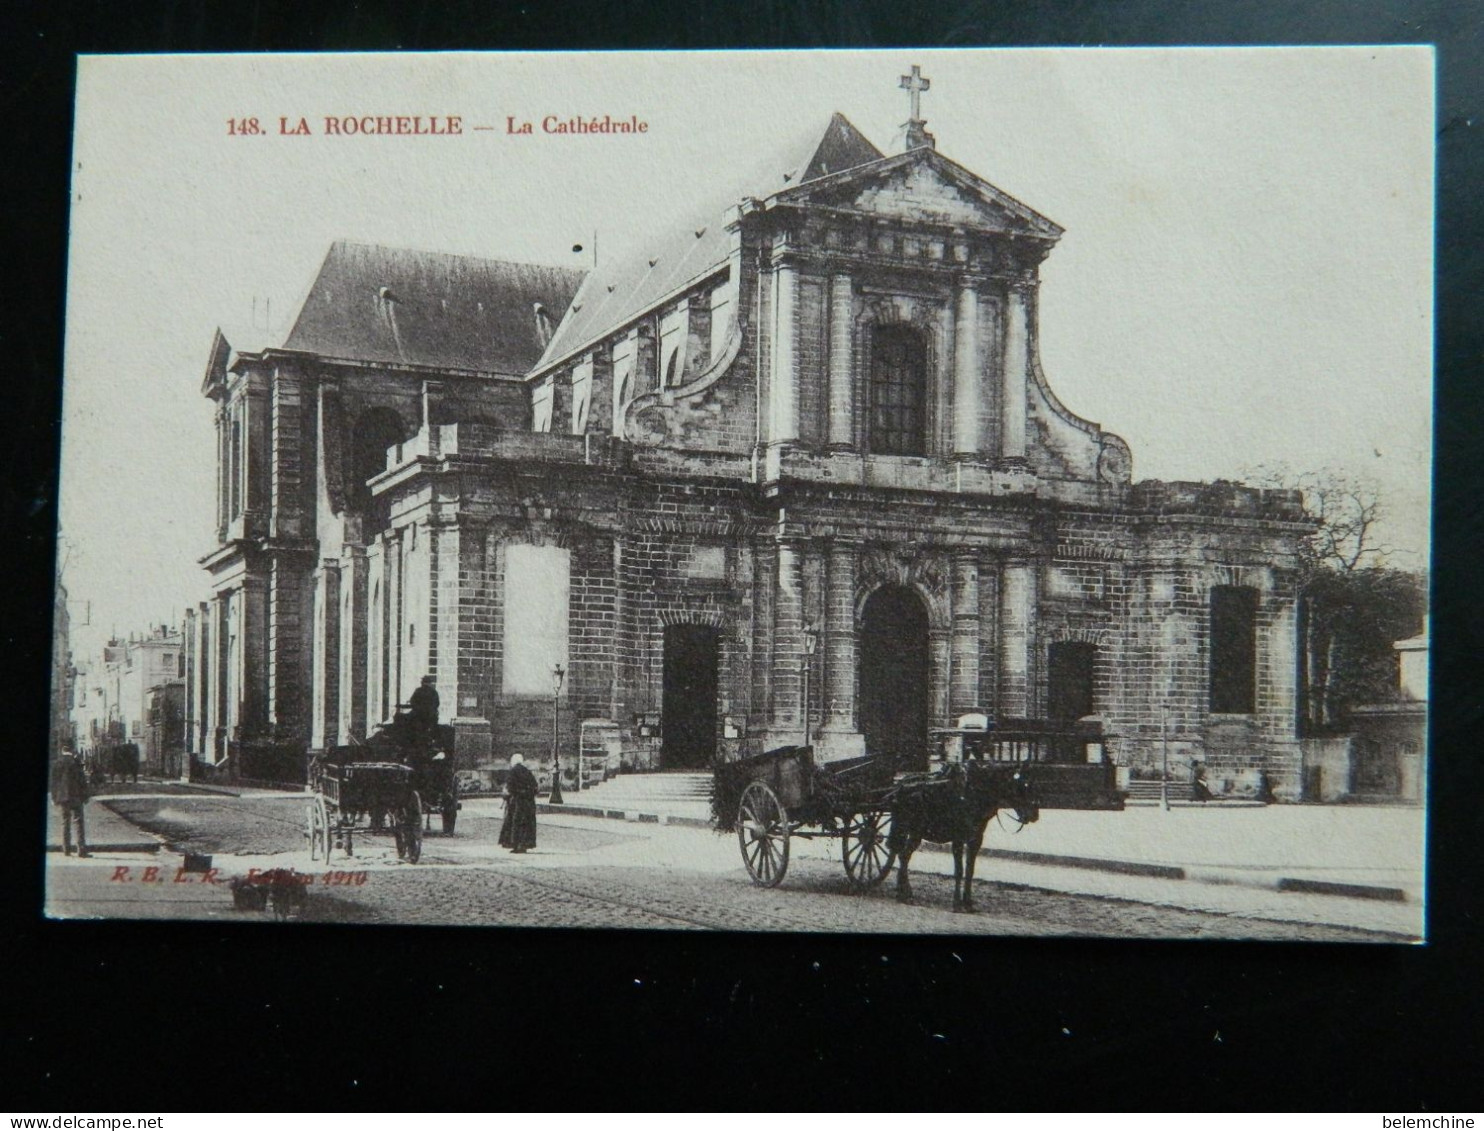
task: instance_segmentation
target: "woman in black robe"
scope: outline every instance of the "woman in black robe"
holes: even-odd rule
[[[516,754],[511,759],[511,769],[506,785],[505,815],[498,843],[518,854],[536,846],[536,797],[538,786],[534,775],[523,763],[523,756]]]

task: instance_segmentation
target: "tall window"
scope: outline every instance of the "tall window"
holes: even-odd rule
[[[1257,591],[1249,587],[1220,586],[1212,588],[1210,600],[1211,651],[1210,656],[1210,711],[1220,714],[1249,714],[1255,712]]]
[[[503,689],[506,694],[551,695],[553,667],[568,662],[568,619],[570,592],[570,551],[566,548],[516,544],[506,549],[504,603]]]
[[[907,326],[883,326],[873,331],[870,385],[869,450],[876,454],[926,455],[926,414],[927,388],[926,353],[920,333]]]
[[[350,485],[350,504],[358,511],[365,511],[373,498],[367,481],[386,471],[388,449],[406,439],[402,422],[395,411],[384,408],[374,408],[366,411],[356,421],[352,444],[352,481]]]

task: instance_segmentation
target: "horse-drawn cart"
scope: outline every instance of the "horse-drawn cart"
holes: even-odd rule
[[[423,810],[420,796],[412,783],[412,767],[388,762],[325,763],[316,782],[316,796],[310,801],[308,824],[311,858],[329,862],[333,847],[340,846],[346,855],[354,855],[355,834],[390,833],[394,838],[398,858],[417,864],[422,850]]]
[[[893,764],[883,759],[859,758],[817,766],[811,747],[788,746],[716,767],[712,798],[714,819],[721,831],[736,831],[744,863],[755,884],[775,887],[786,875],[791,837],[839,839],[845,871],[852,886],[862,889],[876,885],[889,873],[893,856],[888,844],[890,818],[887,802],[895,775]]]
[[[419,732],[405,713],[401,713],[363,744],[335,747],[310,765],[310,788],[315,795],[309,803],[306,827],[312,859],[328,861],[335,846],[352,856],[356,834],[389,833],[394,837],[398,858],[416,864],[421,857],[424,830],[430,829],[433,812],[440,813],[443,834],[452,836],[460,807],[454,763],[454,736],[450,726],[434,727],[431,734]]]
[[[880,883],[897,863],[899,896],[911,898],[908,863],[922,840],[954,845],[956,906],[971,908],[973,867],[988,821],[999,812],[1010,813],[1021,826],[1036,820],[1042,809],[1123,809],[1124,785],[1120,770],[1106,757],[1105,737],[1095,719],[1072,725],[1022,719],[1002,720],[998,728],[984,715],[966,716],[956,728],[935,730],[927,771],[900,772],[898,759],[860,758],[817,765],[811,747],[789,746],[717,766],[713,776],[712,818],[720,831],[735,831],[745,866],[754,883],[771,888],[784,879],[791,837],[839,839],[845,872],[853,887],[863,890]]]

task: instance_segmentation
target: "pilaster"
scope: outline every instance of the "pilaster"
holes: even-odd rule
[[[1000,571],[999,661],[1000,689],[996,709],[999,714],[1012,717],[1028,717],[1031,713],[1031,636],[1033,608],[1035,600],[1035,573],[1032,564],[1022,561],[1005,561]]]
[[[981,621],[978,550],[972,548],[962,548],[954,553],[953,571],[949,714],[952,719],[983,705],[979,702]]]
[[[781,263],[774,268],[774,313],[772,343],[772,365],[769,398],[769,440],[774,443],[798,439],[799,434],[799,392],[797,368],[797,325],[798,285],[797,270],[791,263]]]
[[[956,298],[954,330],[954,388],[953,415],[954,453],[960,456],[975,456],[981,449],[982,381],[978,328],[979,318],[979,289],[975,280],[964,280],[959,285]]]
[[[855,395],[856,384],[853,353],[853,282],[849,275],[840,274],[831,277],[829,312],[829,347],[828,442],[831,447],[846,449],[854,447]]]
[[[1022,460],[1026,455],[1027,384],[1030,335],[1028,322],[1030,310],[1026,291],[1019,285],[1010,287],[1006,304],[1001,429],[1001,458]]]

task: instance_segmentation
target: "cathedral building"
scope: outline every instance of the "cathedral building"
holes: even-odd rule
[[[1266,774],[1281,796],[1297,795],[1295,553],[1308,527],[1297,493],[1218,483],[1133,482],[1129,446],[1060,403],[1038,361],[1038,271],[1062,229],[938,151],[914,97],[901,152],[883,154],[839,113],[794,151],[774,155],[762,174],[665,236],[588,273],[336,243],[283,342],[246,350],[217,333],[203,389],[219,408],[218,544],[203,560],[214,594],[193,619],[189,721],[196,757],[209,764],[302,766],[304,752],[363,739],[432,673],[465,770],[493,772],[517,752],[549,768],[555,726],[564,768],[581,754],[643,770],[690,767],[811,737],[821,758],[922,750],[929,730],[969,713],[1056,720],[1101,716],[1114,758],[1137,769],[1204,756],[1215,777]]]

